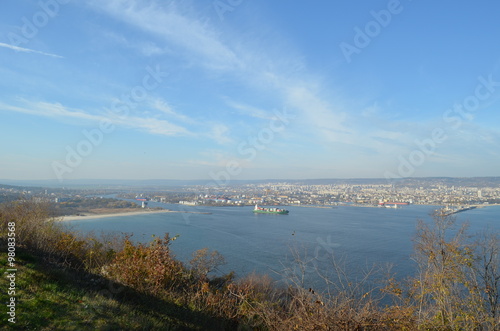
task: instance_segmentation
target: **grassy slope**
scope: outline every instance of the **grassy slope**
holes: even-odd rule
[[[88,277],[83,277],[81,273],[76,274],[39,262],[35,255],[19,251],[16,260],[17,264],[16,295],[17,299],[16,312],[17,324],[7,323],[6,305],[9,299],[7,294],[8,282],[4,275],[7,263],[6,249],[2,249],[0,255],[0,271],[2,275],[0,282],[0,300],[2,304],[0,325],[1,329],[40,330],[148,330],[154,329],[167,330],[204,330],[211,329],[218,330],[226,328],[232,324],[211,318],[200,313],[166,302],[139,294],[128,288],[124,289],[118,294],[110,295],[111,292],[105,291],[107,282],[100,280],[92,282]]]

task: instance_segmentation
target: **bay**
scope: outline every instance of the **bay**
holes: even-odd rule
[[[221,272],[235,271],[237,276],[241,277],[254,272],[269,275],[276,279],[289,277],[291,273],[300,272],[298,266],[291,263],[295,252],[299,254],[311,282],[319,280],[313,276],[315,269],[326,271],[331,268],[330,260],[343,261],[347,272],[356,277],[362,277],[363,272],[375,266],[384,267],[392,264],[392,270],[401,279],[414,273],[415,265],[411,258],[417,220],[431,221],[431,213],[439,206],[411,205],[396,209],[343,206],[332,208],[310,208],[294,206],[285,207],[291,212],[287,215],[253,214],[252,207],[208,207],[173,205],[150,202],[149,206],[196,213],[162,213],[87,220],[79,220],[67,222],[70,227],[80,232],[119,232],[132,233],[134,241],[147,242],[152,241],[152,236],[161,237],[166,233],[179,236],[172,244],[172,250],[179,259],[185,262],[189,261],[193,252],[206,247],[220,252],[228,263],[221,268]],[[500,231],[500,206],[489,206],[456,214],[457,223],[469,222],[471,234],[485,230]],[[205,211],[212,214],[199,214]]]

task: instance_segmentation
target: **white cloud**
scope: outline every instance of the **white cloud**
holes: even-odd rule
[[[78,124],[82,124],[82,120],[95,123],[103,121],[109,121],[116,125],[128,128],[143,130],[151,134],[170,136],[183,135],[193,135],[187,129],[164,120],[160,120],[156,118],[146,118],[134,116],[127,116],[121,117],[111,114],[107,116],[91,114],[81,110],[68,108],[58,103],[35,102],[24,100],[25,105],[24,107],[8,105],[4,103],[0,103],[0,110],[4,110],[34,115],[59,119],[74,119],[78,120]]]
[[[190,18],[179,13],[175,3],[171,3],[166,5],[160,5],[151,1],[146,5],[142,2],[131,0],[113,0],[109,1],[92,1],[91,5],[96,8],[105,12],[117,19],[137,27],[142,30],[161,37],[165,41],[180,47],[188,51],[188,55],[198,57],[207,68],[214,69],[232,69],[241,65],[236,54],[219,40],[216,32],[209,29],[207,25],[196,19]]]
[[[231,142],[232,142],[232,140],[229,135],[230,131],[228,127],[226,125],[219,123],[215,123],[217,124],[212,124],[210,130],[207,134],[208,137],[213,140],[220,144],[227,144]]]
[[[373,138],[379,138],[385,140],[393,141],[398,140],[403,140],[405,136],[404,137],[404,133],[400,132],[383,130],[379,130],[375,132],[372,135]]]
[[[26,48],[24,48],[8,44],[2,43],[0,43],[0,47],[8,48],[17,51],[27,53],[32,53],[39,54],[47,56],[59,58],[63,58],[62,56],[54,54],[48,53],[43,52]]]
[[[81,111],[75,110],[69,110],[58,103],[34,102],[29,101],[22,99],[21,100],[27,107],[14,106],[3,103],[0,102],[0,110],[4,110],[22,113],[47,117],[58,118],[72,118],[82,120],[99,121],[102,117],[86,113]]]
[[[189,63],[194,60],[200,66],[210,70],[227,73],[256,88],[275,95],[275,99],[279,99],[290,107],[300,111],[310,124],[309,130],[322,133],[321,137],[328,142],[336,141],[351,142],[353,131],[345,124],[346,114],[336,109],[328,101],[321,98],[310,86],[318,85],[311,77],[304,72],[303,62],[283,51],[279,54],[274,50],[271,57],[264,44],[253,41],[237,41],[230,43],[225,40],[215,27],[194,17],[194,13],[189,14],[189,9],[181,11],[179,7],[183,5],[175,1],[160,6],[159,2],[151,1],[144,2],[135,0],[114,0],[105,2],[95,0],[91,2],[93,7],[110,15],[115,18],[162,39],[168,44],[181,49],[179,56]],[[266,118],[266,112],[229,100],[227,104],[241,111],[247,111],[255,117]],[[282,64],[294,64],[292,68]]]
[[[234,101],[229,98],[226,98],[226,104],[232,108],[238,111],[238,113],[248,116],[263,119],[269,119],[273,118],[273,115],[269,113],[269,112],[259,108],[245,104]]]
[[[132,117],[124,120],[116,120],[115,123],[124,126],[146,130],[148,132],[153,134],[169,136],[180,135],[186,135],[191,134],[184,128],[164,120],[160,120],[153,118],[148,118]],[[133,124],[129,123],[132,122]]]
[[[147,56],[159,55],[167,53],[167,51],[166,50],[159,47],[156,44],[149,42],[139,46],[143,54]]]
[[[150,102],[150,106],[154,109],[159,111],[167,116],[175,118],[183,122],[188,123],[195,123],[195,121],[191,118],[182,114],[180,114],[173,109],[166,101],[160,98],[156,98]]]
[[[131,38],[125,38],[123,35],[110,31],[103,33],[103,34],[108,40],[121,46],[127,48],[133,49],[148,57],[153,56],[167,54],[172,52],[168,48],[159,46],[155,43],[151,41],[139,41],[131,40]]]
[[[343,112],[333,110],[331,105],[321,99],[309,89],[305,87],[293,86],[288,88],[286,96],[290,106],[297,108],[303,112],[311,124],[322,133],[322,136],[331,142],[339,142],[352,143],[355,138],[352,131],[344,125],[347,115]]]

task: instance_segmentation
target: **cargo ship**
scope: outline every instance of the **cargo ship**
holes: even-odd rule
[[[254,213],[258,213],[277,214],[285,214],[285,215],[289,213],[289,211],[284,209],[278,208],[268,208],[260,207],[257,205],[255,205],[255,207],[253,210]]]

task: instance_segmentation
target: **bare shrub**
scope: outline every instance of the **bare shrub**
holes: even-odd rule
[[[500,234],[489,231],[485,231],[479,235],[476,241],[476,255],[473,267],[470,271],[470,277],[472,286],[476,287],[477,299],[481,304],[475,309],[481,313],[481,325],[486,329],[490,329],[495,330],[500,328]]]
[[[23,246],[34,245],[39,246],[43,243],[43,239],[47,236],[47,222],[50,218],[50,211],[51,207],[49,203],[45,202],[37,202],[33,200],[21,200],[2,205],[0,209],[0,225],[2,235],[6,230],[7,222],[15,222],[16,226],[16,244]]]
[[[411,279],[408,289],[407,306],[414,307],[418,324],[427,328],[456,329],[496,329],[498,325],[498,293],[500,277],[498,258],[498,253],[500,249],[498,238],[493,236],[474,242],[467,233],[467,224],[457,226],[453,217],[438,211],[433,216],[433,224],[427,224],[420,220],[417,228],[414,257],[419,269],[417,276]]]
[[[134,244],[129,237],[125,238],[123,250],[117,253],[113,261],[107,268],[107,273],[118,282],[136,289],[141,292],[160,295],[164,295],[169,291],[183,288],[186,283],[185,280],[187,273],[185,268],[181,262],[176,260],[170,250],[171,239],[167,233],[163,239],[155,238],[149,245],[141,244]]]
[[[500,330],[500,237],[490,231],[473,239],[467,233],[467,225],[457,226],[453,218],[440,213],[434,215],[432,224],[419,222],[416,233],[414,258],[418,265],[418,273],[404,282],[397,281],[388,268],[367,268],[362,273],[349,270],[347,257],[339,258],[329,251],[322,257],[307,255],[307,250],[292,249],[292,263],[285,267],[279,283],[270,277],[252,274],[235,281],[233,273],[217,277],[208,276],[225,262],[219,252],[203,249],[195,252],[188,268],[174,257],[170,249],[171,239],[167,233],[163,239],[156,238],[149,244],[133,243],[129,236],[106,235],[98,237],[93,234],[79,235],[62,226],[51,217],[50,205],[33,201],[19,201],[0,207],[0,237],[6,238],[7,222],[16,222],[16,243],[21,246],[43,252],[44,257],[71,268],[95,272],[145,293],[215,316],[239,323],[242,329],[291,330],[397,330],[406,329],[473,330]],[[320,281],[308,287],[312,274]],[[390,305],[386,299],[387,294],[393,299]],[[385,282],[381,282],[381,274],[385,275]]]
[[[211,272],[215,270],[220,266],[226,264],[224,257],[220,253],[216,251],[211,251],[207,248],[203,248],[194,252],[192,255],[192,258],[189,263],[190,264],[192,273],[197,277],[203,279],[207,279],[207,275]]]

